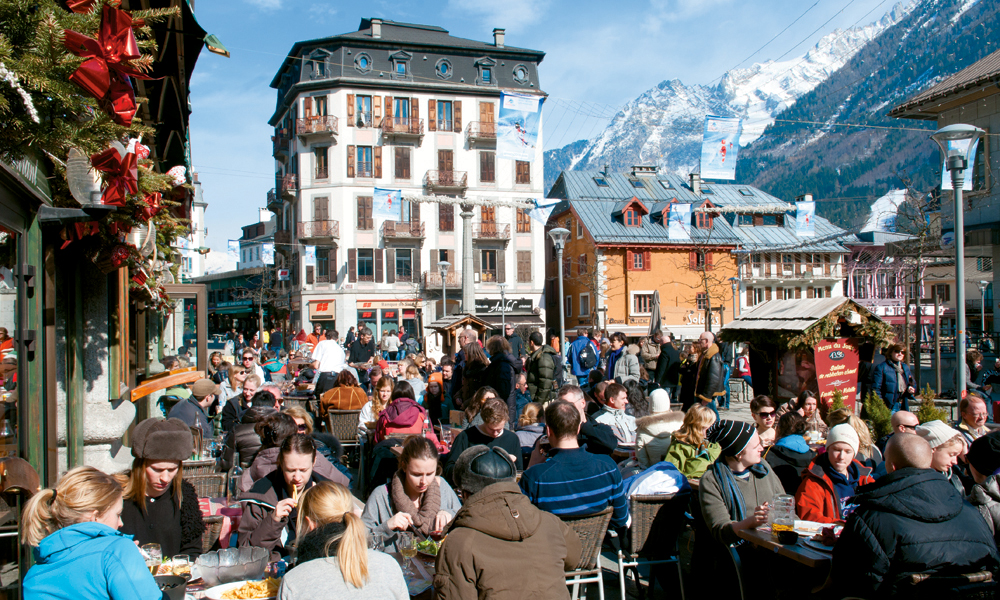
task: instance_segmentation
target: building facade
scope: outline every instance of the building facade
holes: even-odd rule
[[[529,200],[542,196],[543,172],[541,132],[533,162],[499,159],[496,152],[498,107],[502,89],[540,95],[537,66],[544,56],[541,52],[504,46],[504,30],[495,30],[493,44],[457,38],[438,27],[365,19],[357,32],[295,44],[272,82],[279,101],[271,123],[275,128],[276,189],[269,195],[268,206],[277,216],[274,238],[278,265],[290,268],[292,330],[317,322],[344,331],[351,325],[366,325],[378,332],[404,327],[413,333],[444,314],[441,296],[446,293],[450,312],[473,312],[475,307],[460,307],[464,237],[460,204],[403,201],[391,217],[374,215],[374,188],[401,190],[404,197],[435,196],[486,201],[486,205],[472,207],[472,244],[476,299],[499,299],[502,284],[506,286],[506,296],[540,309],[544,280],[543,262],[532,257],[543,245],[543,227],[531,221],[524,210],[488,204],[496,200]],[[315,264],[305,264],[305,247],[315,247]],[[443,281],[437,265],[451,263]]]

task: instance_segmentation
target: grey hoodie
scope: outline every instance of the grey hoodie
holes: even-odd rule
[[[981,484],[974,484],[967,498],[970,503],[977,508],[984,518],[995,538],[1000,530],[1000,482],[997,475],[993,475]]]

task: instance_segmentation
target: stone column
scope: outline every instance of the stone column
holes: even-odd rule
[[[472,204],[462,204],[460,215],[463,221],[463,249],[462,266],[463,270],[462,279],[462,311],[473,315],[475,311],[475,294],[473,274],[474,272],[472,219],[474,215]]]

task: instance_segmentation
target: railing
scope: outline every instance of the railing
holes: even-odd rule
[[[382,231],[383,238],[388,238],[392,237],[399,238],[425,238],[425,228],[423,222],[407,221],[392,221],[388,220],[383,222]]]
[[[369,178],[373,177],[372,162],[368,161],[366,162],[358,162],[356,166],[356,170],[355,177]]]
[[[331,279],[331,277],[328,273],[324,275],[316,275],[314,280],[318,283],[330,283]]]
[[[462,171],[442,170],[430,170],[426,172],[425,181],[425,185],[429,187],[440,188],[467,188],[467,172]]]
[[[510,240],[510,224],[500,224],[493,222],[485,222],[474,226],[473,238],[478,239],[487,239]]]
[[[773,265],[769,268],[763,265],[759,267],[743,264],[739,269],[741,279],[768,279],[791,280],[826,279],[842,279],[841,264],[820,265],[808,264],[790,268],[785,268],[783,264]]]
[[[354,122],[355,126],[360,128],[377,126],[377,124],[373,122],[372,113],[367,111],[356,111],[354,118]]]
[[[469,139],[492,140],[496,140],[497,136],[497,126],[495,122],[479,122],[475,121],[469,123],[467,130],[467,135]]]
[[[313,116],[296,119],[296,130],[298,135],[305,135],[329,133],[334,135],[338,135],[338,121],[337,116],[327,115],[321,116]]]
[[[329,178],[329,167],[316,167],[314,175],[314,179],[325,179]]]
[[[272,189],[267,192],[267,209],[272,210],[280,209],[283,201],[278,195],[275,189]]]
[[[423,119],[419,119],[406,117],[392,117],[382,119],[381,124],[381,128],[384,134],[401,135],[424,135],[424,124]]]
[[[289,152],[290,140],[288,137],[277,135],[272,137],[272,155],[276,156],[279,154],[286,154]]]
[[[448,132],[453,131],[454,127],[454,121],[450,119],[436,119],[436,127],[437,131]]]
[[[321,238],[339,238],[339,221],[333,220],[317,220],[298,223],[298,236],[300,239]]]
[[[441,289],[442,285],[442,280],[440,272],[436,271],[424,271],[424,286],[429,289]],[[460,271],[449,270],[445,278],[444,285],[448,288],[461,288],[462,284],[462,276]]]
[[[278,180],[278,186],[283,194],[294,194],[298,187],[296,175],[292,174],[282,176]]]

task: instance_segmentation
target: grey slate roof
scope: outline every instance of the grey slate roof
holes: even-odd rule
[[[739,318],[724,325],[721,331],[732,330],[764,330],[803,331],[850,300],[845,297],[834,297],[832,298],[784,300],[773,300],[765,302],[743,313]]]
[[[626,227],[620,218],[611,216],[619,202],[613,201],[580,201],[572,200],[567,203],[561,203],[552,213],[553,217],[557,217],[561,206],[571,206],[579,218],[598,244],[616,243],[621,244],[702,244],[735,246],[740,241],[729,224],[725,219],[714,219],[712,231],[693,228],[688,229],[692,239],[690,242],[668,239],[666,224],[648,215],[643,216],[640,227]]]

